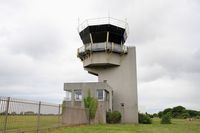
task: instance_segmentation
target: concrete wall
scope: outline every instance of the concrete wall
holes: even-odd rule
[[[112,110],[112,88],[105,82],[85,82],[81,83],[65,83],[64,86],[64,90],[69,91],[69,89],[72,93],[72,99],[69,101],[65,101],[65,106],[66,104],[68,108],[65,111],[64,109],[65,114],[67,111],[68,115],[73,115],[74,112],[71,112],[71,111],[70,107],[74,108],[75,107],[80,107],[84,108],[84,103],[83,98],[88,96],[88,91],[90,91],[91,96],[97,98],[97,89],[101,89],[106,91],[106,95],[108,96],[107,100],[106,98],[102,101],[98,101],[98,107],[95,118],[93,122],[94,123],[106,123],[106,111],[111,110]],[[75,101],[74,96],[74,90],[76,90],[78,89],[82,91],[82,100],[80,101]],[[65,116],[63,116],[65,120],[70,122],[71,117],[67,116],[65,119]],[[77,121],[79,121],[79,117],[78,120],[76,117]],[[73,110],[76,111],[78,110]]]
[[[112,110],[112,88],[105,82],[78,82],[76,83],[64,83],[64,89],[65,91],[70,90],[72,93],[72,97],[71,101],[66,101],[68,102],[67,105],[75,106],[76,105],[80,104],[82,108],[83,106],[84,108],[84,104],[83,99],[80,101],[75,101],[74,96],[74,90],[78,90],[76,89],[82,90],[82,98],[87,97],[88,95],[88,91],[90,91],[91,96],[95,98],[97,98],[96,93],[97,95],[97,89],[102,89],[108,92],[109,99],[108,100],[108,101],[105,100],[104,102],[107,102],[108,106],[107,107],[106,109],[108,110],[108,109]]]
[[[105,67],[107,68],[101,67],[89,67],[91,68],[85,67],[85,69],[90,73],[92,73],[99,76],[98,77],[99,82],[101,82],[107,79],[107,83],[112,87],[114,92],[113,95],[113,110],[121,111],[122,115],[122,122],[125,123],[138,123],[138,109],[137,88],[137,83],[136,62],[136,54],[135,47],[129,47],[128,50],[128,54],[122,55],[118,58],[120,58],[120,66],[110,67]],[[121,106],[121,103],[123,103],[124,107]],[[111,56],[113,55],[108,55]]]
[[[66,103],[63,104],[62,117],[62,123],[65,125],[72,125],[87,124],[89,123],[88,118],[87,112],[88,110],[82,107],[74,106],[65,106],[68,104]],[[106,110],[108,102],[105,102],[101,101],[103,102],[98,102],[98,107],[96,112],[95,119],[91,122],[94,123],[100,124],[106,123]]]
[[[111,55],[110,57],[111,53],[102,52],[98,52],[94,54],[93,54],[84,60],[84,64],[83,62],[84,67],[90,67],[95,66],[93,67],[100,66],[119,66],[120,64],[120,57],[119,59],[120,55],[118,54],[112,54],[112,57]]]
[[[68,107],[64,105],[62,106],[64,106],[62,112],[62,123],[65,125],[75,125],[84,124],[88,124],[88,119],[87,117],[85,108],[79,107]]]

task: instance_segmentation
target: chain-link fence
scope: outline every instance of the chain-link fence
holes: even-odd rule
[[[61,126],[61,109],[62,107],[60,105],[45,103],[38,101],[34,101],[17,99],[8,97],[0,97],[0,132],[4,133],[15,132],[19,133],[34,132],[38,133],[44,130],[50,130],[57,127]]]

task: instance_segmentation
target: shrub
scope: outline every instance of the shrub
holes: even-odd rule
[[[97,99],[96,99],[93,97],[91,97],[90,92],[89,90],[88,92],[88,96],[84,98],[84,105],[86,109],[87,107],[87,112],[86,113],[88,114],[89,120],[89,125],[91,122],[91,120],[94,120],[96,113],[98,105],[98,103]]]
[[[116,123],[120,123],[121,119],[121,113],[118,111],[114,111],[112,112],[110,111],[106,113],[106,119],[107,123],[114,123],[112,124]]]
[[[161,120],[161,124],[171,124],[171,119],[170,114],[166,114],[164,115],[163,115]]]
[[[111,123],[112,119],[111,116],[112,118],[112,113],[113,112],[110,111],[106,112],[106,121],[107,123]]]
[[[138,118],[139,119],[139,123],[144,124],[151,124],[152,122],[151,117],[150,119],[149,115],[141,113],[139,113]]]

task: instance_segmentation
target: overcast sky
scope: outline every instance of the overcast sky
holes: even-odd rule
[[[194,0],[109,0],[74,0],[70,1],[64,0],[0,0],[0,95],[37,100],[48,102],[58,103],[62,101],[65,94],[63,87],[64,82],[89,81],[97,81],[97,77],[91,75],[84,71],[81,61],[76,56],[76,50],[83,45],[77,32],[78,18],[80,18],[80,23],[86,19],[111,16],[118,19],[127,20],[129,27],[129,36],[125,45],[132,46],[136,46],[137,52],[138,91],[139,107],[140,111],[149,113],[156,112],[165,108],[180,105],[184,106],[190,109],[195,109],[200,110],[200,14],[200,0]]]

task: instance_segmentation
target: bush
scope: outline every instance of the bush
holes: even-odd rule
[[[116,123],[120,123],[121,119],[121,113],[118,111],[114,111],[112,112],[110,111],[106,113],[106,119],[107,123],[112,123],[112,124]]]
[[[84,98],[84,105],[86,109],[87,107],[87,112],[86,112],[88,116],[89,120],[89,124],[91,124],[91,120],[94,120],[95,118],[96,113],[98,105],[98,103],[97,99],[96,99],[90,95],[90,91],[88,91],[88,96]]]
[[[139,123],[144,124],[151,124],[152,122],[151,118],[148,116],[150,115],[139,113],[138,117],[139,121]]]
[[[171,119],[170,114],[166,114],[164,115],[163,115],[161,120],[161,124],[171,124]]]
[[[107,123],[111,123],[112,119],[112,112],[110,111],[108,112],[106,112],[106,121]]]

